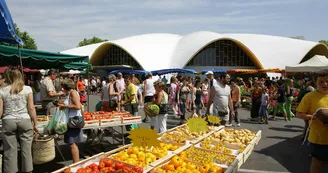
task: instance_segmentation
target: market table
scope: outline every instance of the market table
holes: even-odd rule
[[[189,139],[184,144],[179,146],[179,148],[174,150],[163,157],[158,157],[157,160],[153,161],[146,166],[142,166],[143,173],[151,172],[152,173],[157,173],[162,169],[170,168],[168,165],[173,163],[175,157],[180,157],[181,152],[188,153],[198,150],[207,153],[214,153],[215,158],[217,156],[224,155],[231,159],[222,162],[218,162],[217,158],[212,161],[215,166],[221,167],[223,173],[233,173],[237,172],[240,166],[245,163],[248,158],[251,154],[261,138],[261,130],[257,132],[252,132],[246,129],[237,130],[221,126],[219,127],[213,128],[205,134],[202,135],[193,140]],[[136,165],[126,162],[133,156],[133,144],[129,144],[105,153],[100,153],[89,158],[55,171],[55,173],[62,173],[65,169],[69,169],[74,172],[81,168],[82,169],[91,164],[98,164],[103,159],[109,159],[115,163],[123,163],[127,167],[134,168],[140,166],[138,161]],[[215,142],[221,141],[222,146],[225,150],[217,150],[205,149],[204,141],[205,142],[209,140]],[[186,128],[186,125],[181,125],[164,133],[160,134],[162,136],[158,139],[166,144],[162,135],[173,134],[172,141],[177,136],[173,136],[180,133],[182,128]],[[199,170],[202,164],[205,164],[192,159],[197,159],[187,155],[185,158],[185,163],[189,164],[189,163],[198,165]],[[246,145],[239,145],[232,143],[223,143],[223,141],[232,139],[241,140]],[[130,153],[127,160],[124,160],[123,155]],[[156,152],[150,148],[148,152]],[[227,154],[226,150],[233,153]],[[245,143],[246,139],[248,143]],[[229,136],[229,134],[234,136]]]

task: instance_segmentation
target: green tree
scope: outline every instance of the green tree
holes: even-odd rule
[[[34,50],[38,49],[37,45],[34,39],[34,38],[31,37],[27,31],[21,32],[19,28],[16,23],[14,24],[16,31],[17,35],[23,40],[24,44],[22,47],[23,48],[30,49],[34,49]],[[1,45],[5,45],[10,46],[17,47],[17,44],[13,44],[3,43],[4,42],[0,43]]]
[[[327,47],[328,45],[328,40],[321,40],[318,42],[325,44]]]
[[[93,37],[89,39],[84,38],[81,42],[78,43],[78,47],[80,47],[92,44],[103,42],[107,41],[109,40],[105,39],[104,40],[94,36],[95,37]]]

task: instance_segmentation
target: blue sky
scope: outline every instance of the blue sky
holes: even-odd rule
[[[7,0],[7,5],[10,10],[15,23],[17,23],[21,30],[28,31],[32,37],[34,37],[38,45],[39,49],[50,51],[60,51],[73,48],[84,38],[89,38],[95,36],[105,39],[112,40],[140,34],[153,33],[170,33],[183,35],[198,31],[211,31],[219,33],[247,33],[264,34],[289,37],[292,36],[304,36],[306,40],[317,41],[324,39],[328,40],[328,23],[326,18],[328,2],[327,0],[213,0]]]

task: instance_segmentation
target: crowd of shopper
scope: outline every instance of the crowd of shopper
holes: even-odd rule
[[[86,93],[94,94],[101,93],[102,107],[103,111],[119,111],[124,110],[129,112],[133,115],[138,115],[139,107],[147,103],[151,102],[159,106],[161,112],[156,116],[146,115],[144,122],[150,121],[151,128],[159,133],[167,131],[167,118],[171,109],[173,116],[180,119],[182,125],[190,117],[206,117],[206,115],[212,115],[220,117],[222,126],[240,126],[239,109],[245,99],[244,95],[250,95],[251,106],[250,117],[252,121],[257,121],[264,124],[268,124],[269,114],[269,106],[274,108],[271,120],[275,120],[277,114],[282,114],[286,121],[291,121],[295,116],[292,110],[292,104],[299,103],[296,116],[303,119],[305,123],[303,138],[307,140],[307,132],[309,131],[308,140],[310,144],[312,160],[311,172],[320,172],[323,162],[328,160],[328,142],[324,136],[328,133],[325,122],[328,122],[327,115],[321,116],[317,115],[318,109],[323,108],[328,108],[328,72],[326,71],[317,74],[316,79],[302,79],[298,80],[278,78],[250,78],[246,80],[238,77],[232,77],[225,73],[215,74],[209,71],[205,74],[206,78],[182,76],[172,76],[169,83],[166,78],[154,79],[151,73],[148,73],[143,81],[132,75],[110,75],[102,80],[98,77],[92,77],[88,79],[82,77],[60,78],[60,86],[56,85],[58,71],[51,69],[42,80],[31,83],[32,87],[25,85],[23,75],[19,70],[10,68],[0,77],[0,114],[2,121],[4,148],[4,172],[17,172],[17,140],[19,141],[22,158],[22,164],[21,171],[31,173],[33,169],[31,147],[34,134],[38,132],[33,96],[40,92],[41,104],[49,116],[54,114],[57,108],[68,110],[68,118],[77,117],[82,117],[82,108]],[[74,162],[79,161],[79,150],[76,144],[82,141],[82,128],[69,128],[65,134],[64,141],[69,144]],[[125,130],[130,131],[132,126],[128,125]],[[61,100],[56,104],[57,99]]]

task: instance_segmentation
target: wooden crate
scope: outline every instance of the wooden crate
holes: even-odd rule
[[[102,126],[117,126],[121,124],[121,119],[119,118],[112,118],[110,119],[103,119],[99,121],[99,125]]]
[[[256,134],[255,138],[253,139],[251,143],[254,143],[252,144],[257,145],[259,142],[261,138],[261,132],[263,131],[259,130]]]
[[[223,172],[226,173],[236,173],[238,171],[239,167],[238,164],[239,166],[239,160],[235,159],[235,161]]]
[[[129,117],[123,117],[122,120],[122,124],[126,124],[141,123],[142,121],[141,116],[133,116]]]
[[[99,163],[99,161],[102,157],[104,153],[103,152],[98,154],[83,160],[76,163],[72,164],[68,166],[71,170],[72,172],[76,172],[77,170],[77,169],[86,167],[87,166],[92,163]]]
[[[250,156],[254,149],[254,144],[250,143],[245,149],[242,153],[243,155],[243,163],[245,163],[249,156]]]
[[[96,127],[100,125],[100,121],[98,120],[89,120],[85,121],[85,126],[83,127]]]

